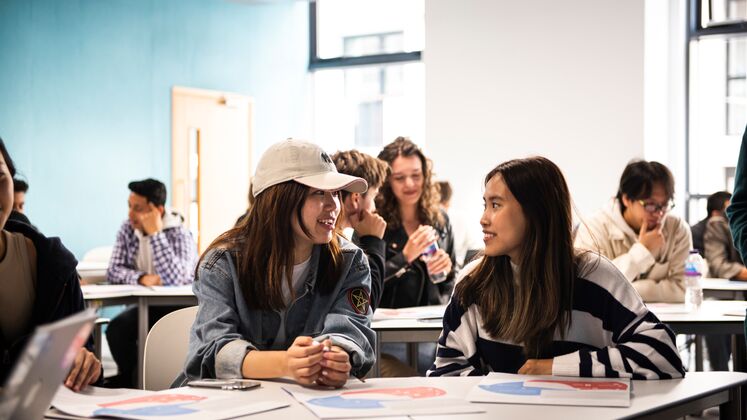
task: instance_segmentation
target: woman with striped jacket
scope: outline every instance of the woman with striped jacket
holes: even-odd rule
[[[665,379],[683,377],[684,370],[675,346],[673,333],[650,312],[622,273],[607,259],[595,253],[576,251],[573,246],[570,195],[561,170],[553,163],[542,156],[505,162],[491,171],[485,178],[484,211],[480,222],[483,228],[485,248],[483,257],[465,267],[444,316],[443,330],[438,343],[437,358],[427,375],[484,375],[491,371],[524,374],[600,377],[631,377],[635,379]]]

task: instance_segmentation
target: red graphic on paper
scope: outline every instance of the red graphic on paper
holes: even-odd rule
[[[102,407],[112,407],[122,405],[144,403],[161,403],[161,404],[177,402],[189,402],[200,401],[208,398],[194,395],[176,394],[160,394],[158,395],[150,395],[139,397],[98,405]]]
[[[375,389],[343,392],[339,395],[373,394],[385,394],[389,395],[410,397],[415,399],[422,398],[430,398],[447,394],[444,390],[431,387],[408,387],[406,388],[395,388]]]
[[[584,381],[562,380],[526,380],[525,384],[529,385],[530,384],[555,383],[566,385],[579,390],[624,390],[628,389],[628,385],[620,382],[610,381],[590,382]]]

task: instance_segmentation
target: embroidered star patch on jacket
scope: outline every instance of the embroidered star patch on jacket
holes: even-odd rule
[[[365,289],[358,287],[360,288],[354,288],[349,290],[347,294],[348,300],[352,308],[356,313],[361,314],[366,314],[368,310],[370,299],[368,294]]]

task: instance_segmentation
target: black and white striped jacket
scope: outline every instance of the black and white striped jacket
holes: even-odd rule
[[[670,379],[684,376],[684,369],[676,348],[674,333],[646,308],[639,295],[619,270],[608,259],[589,252],[574,286],[573,312],[570,325],[563,339],[556,331],[554,342],[541,358],[553,358],[552,375],[594,377],[630,377],[634,379]],[[490,372],[516,373],[526,360],[522,347],[512,342],[491,337],[483,328],[482,318],[475,304],[465,308],[452,298],[446,309],[434,364],[428,372],[427,376],[458,375],[464,376],[484,375]],[[464,268],[462,276],[472,271],[479,263],[479,259]]]

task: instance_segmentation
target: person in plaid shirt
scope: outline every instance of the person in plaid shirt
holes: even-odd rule
[[[195,242],[190,232],[183,224],[183,217],[177,213],[165,210],[166,188],[164,184],[154,179],[131,182],[128,186],[131,192],[128,201],[129,210],[128,217],[118,232],[107,272],[107,280],[113,284],[140,284],[146,286],[164,285],[169,286],[192,284],[194,277],[194,271],[197,255]],[[108,382],[112,387],[134,387],[137,361],[137,325],[138,321],[137,308],[133,307],[123,312],[111,321],[105,333],[113,356],[118,366],[119,374]],[[160,318],[179,307],[160,306],[149,309],[149,322],[152,326]]]

